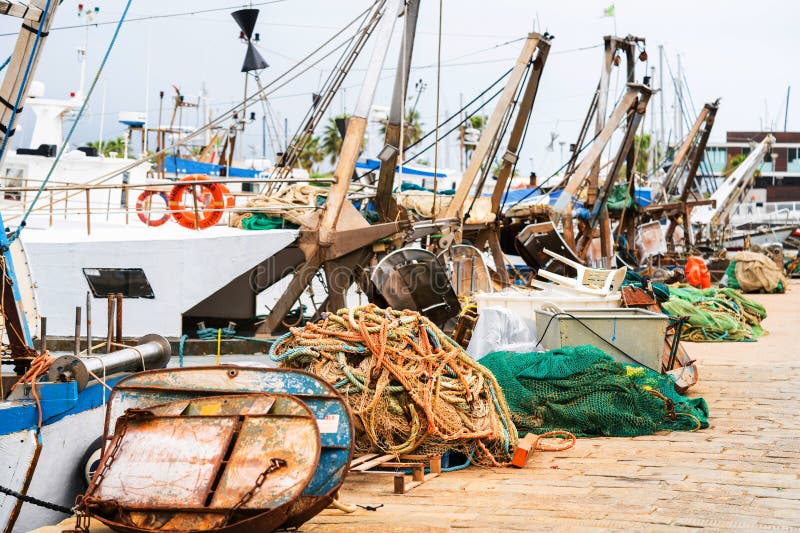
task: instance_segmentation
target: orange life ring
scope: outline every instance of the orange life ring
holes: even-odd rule
[[[235,204],[235,198],[227,187],[223,184],[219,184],[222,190],[224,198],[226,210],[227,209],[233,208]]]
[[[222,219],[225,206],[223,192],[219,184],[211,183],[207,184],[176,184],[169,193],[169,205],[172,216],[179,225],[190,229],[205,229],[215,225]],[[194,193],[197,203],[197,213],[195,213],[194,199],[190,205],[184,205],[183,200],[186,193],[192,193],[192,189],[202,189],[205,194],[201,195],[198,191]],[[190,181],[194,182],[208,180],[208,177],[201,175],[188,175],[180,181],[183,182]]]
[[[152,218],[152,214],[151,207],[144,204],[149,200],[152,202],[152,197],[154,196],[162,198],[165,207],[169,207],[169,201],[165,192],[161,191],[155,191],[145,190],[138,196],[136,204],[136,211],[139,218],[145,225],[152,227],[157,227],[166,223],[170,218],[170,214],[167,212],[162,214],[162,216],[158,218]]]

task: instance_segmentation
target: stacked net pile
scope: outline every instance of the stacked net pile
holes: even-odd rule
[[[674,316],[689,316],[689,321],[682,331],[682,340],[699,342],[716,341],[752,341],[765,334],[760,324],[767,316],[765,308],[759,303],[747,298],[740,292],[731,288],[720,288],[698,289],[684,284],[677,287],[670,287],[670,300],[662,304],[662,309],[668,314]]]
[[[546,352],[517,353],[511,352],[495,352],[481,359],[481,363],[491,370],[504,392],[515,424],[520,434],[532,432],[538,434],[560,429],[566,430],[578,436],[634,436],[645,435],[664,430],[694,430],[708,427],[708,410],[706,402],[702,398],[690,399],[675,393],[673,380],[645,368],[628,366],[614,361],[609,355],[590,345],[564,347]]]
[[[728,286],[746,293],[753,292],[784,293],[787,280],[782,269],[772,259],[761,253],[745,251],[735,253],[725,273],[728,279]]]
[[[510,452],[517,443],[517,433],[501,390],[490,372],[471,358],[455,343],[426,318],[415,312],[383,309],[371,305],[327,314],[319,322],[292,329],[271,347],[270,357],[285,367],[309,371],[332,383],[347,399],[356,420],[356,450],[360,452],[378,451],[392,454],[462,452],[476,464],[497,465],[510,460]]]

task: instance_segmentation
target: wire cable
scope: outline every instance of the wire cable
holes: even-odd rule
[[[238,9],[281,3],[288,0],[273,0],[260,2],[233,5],[225,7],[174,13],[157,15],[151,15],[125,19],[125,15],[120,19],[88,24],[90,26],[96,27],[115,24],[122,22],[128,23],[142,21],[187,16]],[[49,31],[54,31],[72,29],[84,29],[87,25],[85,24],[77,24],[52,28]],[[0,37],[13,36],[18,34],[13,32],[0,34]]]
[[[113,178],[145,163],[178,147],[183,146],[207,131],[220,126],[226,120],[242,107],[243,103],[239,102],[231,108],[196,130],[170,145],[163,148],[158,152],[146,155],[118,169],[91,180],[87,184],[102,184]],[[280,85],[275,86],[301,65],[310,59],[341,35],[341,32],[359,20],[363,14],[359,14],[344,27],[338,31],[322,44],[303,58],[299,63],[286,70],[274,80],[247,98],[248,103],[253,103],[259,98],[270,95],[295,79],[331,55],[340,48],[347,44],[347,40],[343,42]],[[65,200],[81,193],[79,191],[65,196]],[[31,203],[28,213],[32,212],[35,203]]]

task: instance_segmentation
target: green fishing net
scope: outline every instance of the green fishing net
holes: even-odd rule
[[[280,229],[284,228],[289,229],[297,228],[298,226],[287,221],[280,217],[271,217],[263,213],[250,213],[249,216],[242,217],[241,222],[242,228],[248,230],[263,230]]]
[[[686,284],[670,287],[670,300],[661,304],[663,311],[672,316],[689,316],[689,323],[683,327],[681,339],[698,342],[721,341],[752,341],[765,334],[760,324],[767,315],[765,308],[760,304],[746,297],[740,292],[732,288],[720,288],[698,289]]]
[[[620,211],[623,209],[631,209],[635,207],[634,199],[629,194],[627,183],[614,185],[610,193],[606,204],[609,211]]]
[[[546,352],[517,353],[511,352],[494,352],[478,361],[491,370],[504,393],[520,436],[529,432],[539,434],[554,430],[567,430],[578,436],[634,436],[645,435],[664,430],[693,430],[708,427],[708,406],[703,398],[685,398],[675,392],[673,379],[642,367],[625,365],[614,361],[610,356],[590,344],[576,347],[564,347]]]

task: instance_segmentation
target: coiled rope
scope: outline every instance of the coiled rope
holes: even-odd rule
[[[459,345],[440,330],[428,319],[415,312],[379,308],[373,304],[326,314],[320,321],[301,328],[293,328],[273,344],[268,355],[282,366],[307,370],[332,383],[346,397],[357,420],[356,448],[359,452],[380,451],[397,455],[411,453],[442,453],[452,450],[467,454],[475,464],[501,466],[511,459],[510,451],[519,441],[505,398],[493,375],[464,352]]]

